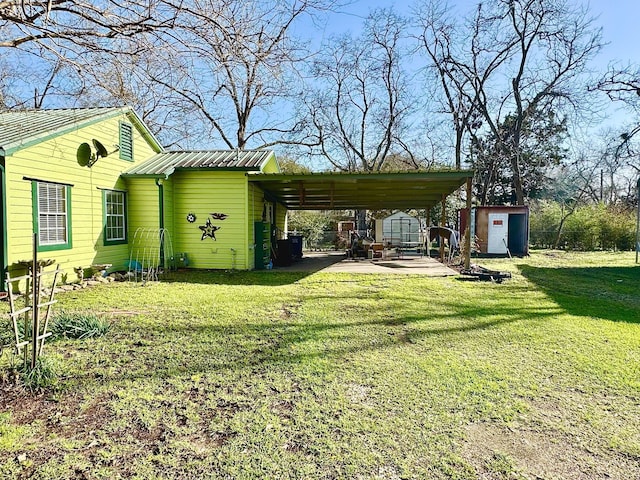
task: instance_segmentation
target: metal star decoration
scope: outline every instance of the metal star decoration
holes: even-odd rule
[[[205,225],[200,225],[199,228],[203,232],[200,240],[204,240],[207,236],[213,239],[214,240],[216,240],[215,233],[216,231],[220,229],[220,228],[221,227],[212,225],[211,220],[212,219],[208,218]]]

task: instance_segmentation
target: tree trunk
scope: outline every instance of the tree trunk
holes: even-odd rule
[[[455,168],[460,171],[461,168],[461,157],[462,141],[463,133],[462,129],[457,127],[456,129],[456,133],[455,156]]]
[[[575,211],[577,207],[577,203],[573,207],[569,209],[569,210],[565,215],[565,207],[566,206],[562,205],[561,218],[558,228],[553,248],[558,250],[559,246],[561,237],[564,224],[567,218],[572,215]]]
[[[515,191],[516,197],[516,205],[524,205],[524,195],[521,176],[519,166],[519,154],[511,155],[511,163],[513,175],[513,187]]]
[[[366,234],[367,227],[366,216],[367,211],[365,210],[356,210],[355,215],[356,224],[356,228],[360,234]]]

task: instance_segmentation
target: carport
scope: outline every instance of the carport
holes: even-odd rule
[[[265,193],[265,197],[282,205],[289,210],[369,210],[390,209],[405,210],[413,208],[429,210],[440,201],[442,208],[441,224],[446,222],[445,202],[447,197],[466,183],[467,208],[471,212],[471,183],[474,173],[469,170],[448,170],[446,171],[378,173],[349,173],[335,172],[296,174],[272,174],[266,173],[248,174],[249,181],[257,184]],[[470,239],[467,235],[466,242],[465,269],[470,266]]]

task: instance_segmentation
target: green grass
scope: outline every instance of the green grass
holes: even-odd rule
[[[527,259],[477,261],[486,267],[513,271],[513,279],[500,284],[398,275],[301,274],[276,272],[192,272],[170,283],[112,284],[59,295],[61,310],[106,317],[112,326],[107,336],[80,341],[64,340],[47,345],[45,353],[55,361],[59,375],[56,391],[34,397],[9,391],[0,398],[0,477],[5,478],[354,478],[370,479],[581,478],[638,478],[640,473],[640,269],[633,263],[633,254],[536,252]],[[23,452],[27,461],[15,460]]]

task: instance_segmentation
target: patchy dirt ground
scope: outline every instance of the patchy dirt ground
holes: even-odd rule
[[[568,437],[557,431],[536,431],[530,428],[507,429],[487,423],[470,424],[466,429],[466,441],[463,447],[463,457],[474,466],[479,479],[490,480],[507,478],[512,479],[543,480],[552,479],[575,480],[610,479],[628,480],[640,478],[640,466],[636,459],[628,458],[613,452],[604,452],[596,448],[575,446]]]
[[[461,456],[474,469],[479,480],[549,480],[553,479],[572,480],[612,479],[625,480],[640,479],[640,466],[637,459],[602,449],[600,445],[589,445],[587,439],[576,439],[556,429],[526,423],[503,427],[485,421],[468,425],[465,430],[465,441],[461,447]],[[0,388],[0,410],[12,410],[12,423],[18,424],[43,423],[50,438],[37,439],[39,447],[28,452],[25,459],[16,455],[15,462],[25,464],[18,478],[29,478],[36,473],[35,466],[43,464],[48,458],[56,455],[56,442],[51,441],[52,437],[77,444],[77,455],[90,464],[100,464],[123,477],[133,473],[128,471],[123,458],[119,459],[120,467],[112,459],[100,458],[98,452],[102,446],[99,431],[114,418],[109,406],[110,398],[95,398],[88,407],[80,396],[66,395],[60,399],[54,399],[46,395],[30,395],[10,385],[10,381],[5,381]],[[129,425],[127,433],[130,440],[135,439],[136,448],[128,450],[130,455],[161,452],[172,431],[159,429],[149,429],[135,423]],[[214,436],[192,437],[189,441],[193,447],[190,454],[197,457],[209,455],[212,449],[220,448],[232,433],[218,431]],[[366,386],[353,385],[350,391],[353,401],[364,402],[367,396]],[[551,421],[556,413],[550,406],[536,405],[536,414]],[[292,406],[284,401],[273,405],[274,410],[287,414]],[[70,478],[91,478],[84,467],[79,466]],[[385,471],[379,478],[404,478]],[[219,409],[226,411],[234,405],[219,405]],[[295,450],[301,448],[293,442],[286,447]],[[177,463],[190,460],[186,457],[176,459]]]

